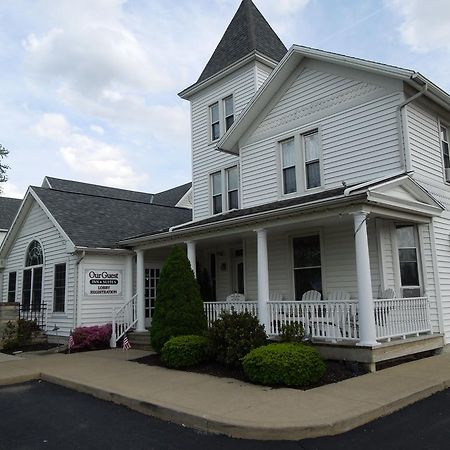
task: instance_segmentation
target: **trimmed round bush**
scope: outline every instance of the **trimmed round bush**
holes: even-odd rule
[[[207,321],[198,284],[195,278],[185,252],[182,248],[175,246],[171,251],[161,270],[157,291],[154,314],[152,320],[150,331],[152,348],[159,353],[166,342],[172,337],[190,335],[201,335],[207,332]]]
[[[247,353],[253,349],[266,344],[267,337],[263,326],[259,323],[258,319],[248,312],[244,312],[238,313],[234,311],[230,312],[225,311],[220,316],[211,326],[208,333],[209,343],[209,351],[215,358],[219,362],[228,366],[237,367],[241,365],[241,360]]]
[[[164,365],[171,368],[185,368],[195,366],[207,360],[208,356],[207,348],[208,340],[205,336],[189,335],[185,336],[181,336],[173,337],[165,343],[161,351],[161,359]]]
[[[251,381],[259,384],[268,385],[280,385],[292,387],[303,387],[319,382],[325,372],[325,365],[316,349],[308,345],[293,343],[274,343],[253,350],[243,358],[243,367],[244,371]]]

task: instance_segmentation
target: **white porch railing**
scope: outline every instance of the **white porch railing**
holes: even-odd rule
[[[219,318],[220,314],[224,311],[231,311],[233,310],[239,313],[242,312],[248,312],[257,317],[257,302],[253,301],[235,302],[231,302],[204,302],[204,308],[207,316],[208,328],[213,322]]]
[[[390,340],[393,338],[405,338],[412,335],[418,335],[421,333],[431,332],[431,326],[429,310],[429,303],[427,297],[416,297],[414,298],[380,299],[374,300],[374,305],[376,329],[377,339],[383,340],[384,339]]]
[[[138,320],[137,317],[137,294],[135,294],[129,301],[118,308],[113,308],[112,317],[112,333],[110,341],[110,345],[113,349],[117,346],[117,342],[131,329],[135,326]]]
[[[358,311],[359,307],[358,300],[350,300],[334,301],[322,300],[320,301],[272,301],[267,303],[268,311],[268,334],[272,336],[278,336],[283,325],[293,323],[301,323],[304,328],[306,337],[332,342],[343,341],[359,341]],[[388,340],[431,332],[431,325],[429,311],[429,303],[427,297],[417,298],[374,299],[374,310],[377,340]],[[221,312],[234,310],[238,312],[245,311],[257,315],[257,302],[244,301],[246,302],[205,302],[204,306],[208,320],[208,326],[218,318]]]
[[[294,301],[268,302],[269,314],[269,327],[268,334],[273,335],[279,335],[283,325],[296,322],[302,324],[304,328],[306,337],[317,339],[324,339],[334,341],[345,339],[346,340],[359,340],[358,323],[357,325],[358,303],[356,300],[343,301],[330,301],[322,300],[320,301]]]

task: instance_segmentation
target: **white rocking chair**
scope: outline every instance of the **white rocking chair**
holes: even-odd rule
[[[226,297],[226,302],[245,302],[245,296],[242,294],[238,293],[234,293],[229,295]]]
[[[309,290],[302,295],[302,300],[305,301],[320,301],[322,297],[322,294],[319,292],[315,290]]]

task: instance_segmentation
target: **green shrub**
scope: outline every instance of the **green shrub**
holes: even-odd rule
[[[265,385],[280,385],[294,387],[304,387],[318,382],[324,374],[325,370],[325,365],[316,349],[308,345],[293,343],[276,343],[261,347],[253,350],[243,358],[243,365],[244,371],[251,381],[257,383]]]
[[[291,322],[293,323],[283,324],[280,328],[280,342],[296,342],[301,343],[304,339],[304,328],[302,324],[297,322]]]
[[[189,335],[186,336],[179,336],[169,339],[164,345],[161,351],[161,359],[164,365],[171,368],[183,368],[195,366],[207,360],[208,356],[207,348],[208,340],[205,336]]]
[[[197,281],[196,281],[188,260],[183,249],[175,246],[171,251],[161,271],[157,292],[154,314],[150,331],[151,337],[151,344],[156,351],[160,352],[166,342],[173,337],[185,335],[203,335],[207,329],[207,321]]]
[[[236,367],[241,365],[241,359],[251,350],[265,344],[267,339],[264,326],[259,323],[257,318],[247,312],[238,313],[233,311],[231,312],[223,312],[218,319],[213,323],[208,332],[210,353],[214,356],[216,360],[228,366],[232,366]]]
[[[22,347],[30,345],[33,343],[33,339],[40,330],[39,326],[34,321],[22,319],[18,319],[16,322],[8,321],[1,336],[3,350],[11,352],[19,349]]]

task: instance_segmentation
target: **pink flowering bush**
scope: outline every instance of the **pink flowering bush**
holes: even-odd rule
[[[70,351],[74,352],[105,349],[109,348],[112,329],[112,325],[110,324],[100,326],[80,327],[74,329],[73,334],[74,344]]]

